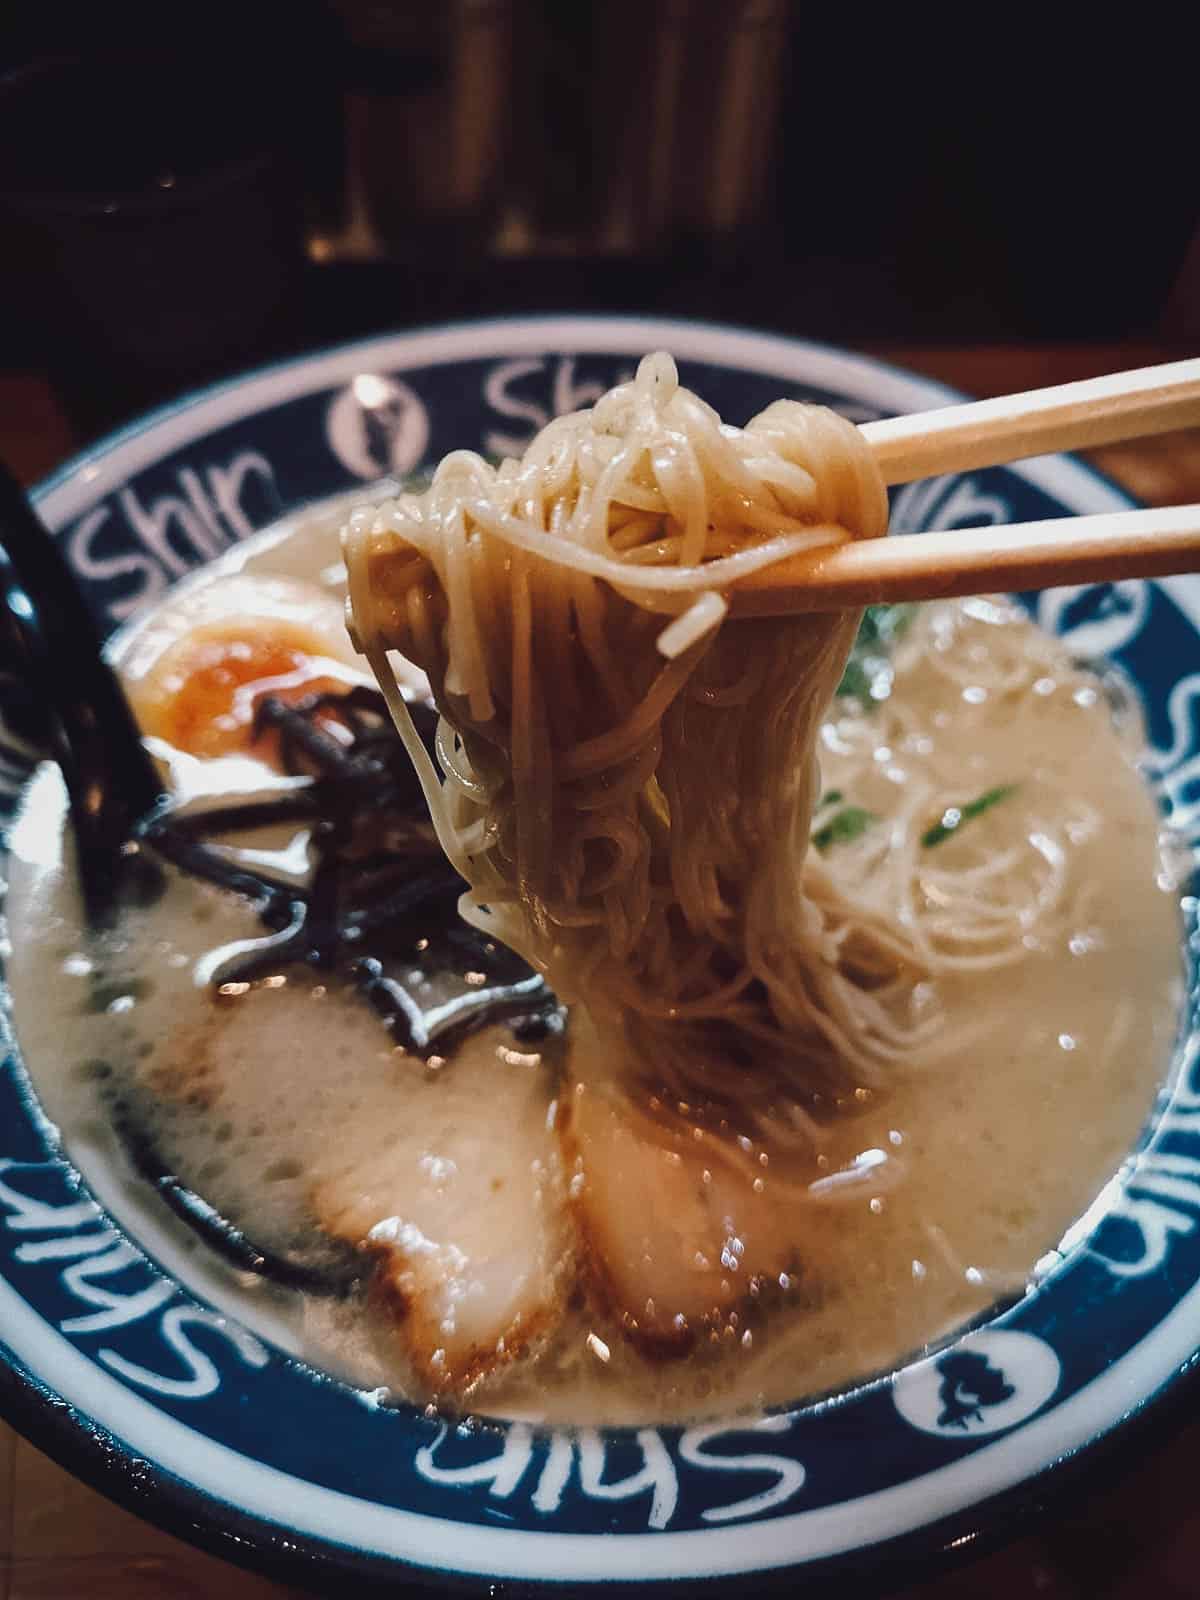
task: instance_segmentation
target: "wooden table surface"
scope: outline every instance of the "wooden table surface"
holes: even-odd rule
[[[1194,1479],[1200,1466],[1200,1422],[1186,1417],[1172,1440],[1156,1443],[1081,1502],[1047,1513],[1017,1542],[944,1576],[902,1590],[905,1600],[1015,1600],[1026,1595],[1041,1600],[1194,1600],[1200,1597],[1200,1514],[1195,1505]],[[253,1600],[282,1599],[297,1592],[235,1569],[156,1530],[87,1489],[0,1423],[0,1600]],[[1159,343],[1127,343],[1102,346],[875,347],[870,351],[981,397],[1197,354],[1197,349]],[[36,373],[0,373],[0,453],[26,482],[34,481],[70,453],[76,442],[47,382]],[[1096,451],[1091,459],[1149,504],[1200,502],[1200,430]]]

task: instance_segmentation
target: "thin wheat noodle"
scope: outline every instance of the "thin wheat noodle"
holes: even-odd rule
[[[494,467],[464,451],[446,457],[425,493],[354,511],[343,535],[354,635],[366,648],[411,752],[417,744],[385,657],[394,648],[425,669],[442,717],[440,784],[422,751],[418,766],[441,841],[469,885],[462,914],[524,954],[569,1002],[585,1002],[625,1081],[734,1109],[741,1126],[786,1143],[817,1138],[822,1118],[861,1087],[880,1088],[936,1032],[937,1018],[914,1009],[915,989],[939,973],[1006,964],[1058,911],[1064,886],[1052,836],[1030,851],[1005,838],[994,856],[953,860],[949,875],[921,859],[920,832],[931,798],[921,787],[881,833],[848,850],[837,874],[807,848],[820,788],[816,744],[859,620],[852,612],[747,622],[725,616],[723,592],[734,579],[794,553],[886,532],[887,494],[859,430],[825,409],[782,400],[739,431],[681,387],[671,358],[656,354],[590,410],[555,419],[517,460]],[[850,715],[830,731],[840,751],[877,765],[878,730]],[[984,688],[1002,697],[1022,687],[1029,670],[1001,656]],[[955,623],[939,615],[931,671],[968,670],[947,662]],[[896,741],[913,726],[895,712]]]

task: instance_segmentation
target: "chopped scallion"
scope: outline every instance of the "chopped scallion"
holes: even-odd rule
[[[1018,786],[1014,784],[1004,784],[988,790],[961,807],[947,807],[939,820],[922,835],[921,842],[923,848],[933,848],[953,835],[966,823],[975,819],[1011,795]]]
[[[823,852],[835,844],[849,842],[859,837],[877,820],[874,814],[859,806],[849,805],[834,814],[832,818],[813,833],[812,842],[817,849]]]

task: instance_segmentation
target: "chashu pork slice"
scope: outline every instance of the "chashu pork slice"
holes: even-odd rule
[[[733,1151],[724,1140],[683,1126],[661,1125],[635,1110],[620,1094],[593,1083],[577,1082],[565,1093],[559,1119],[564,1161],[584,1266],[592,1291],[643,1353],[662,1359],[685,1354],[699,1338],[738,1326],[738,1314],[767,1282],[787,1290],[798,1282],[800,1211],[751,1155]]]
[[[515,1049],[506,1030],[491,1028],[466,1044],[436,1075],[429,1075],[419,1061],[409,1061],[402,1111],[367,1155],[341,1161],[333,1151],[311,1194],[320,1227],[374,1257],[376,1299],[395,1320],[396,1333],[418,1377],[435,1396],[455,1397],[496,1369],[529,1353],[552,1330],[560,1315],[570,1231],[564,1209],[549,1073],[536,1052]]]
[[[565,1213],[554,1111],[560,1044],[551,1039],[552,1062],[534,1043],[518,1046],[508,1027],[489,1025],[470,1037],[442,1064],[397,1049],[375,1011],[345,983],[289,967],[259,983],[226,983],[196,1018],[174,1014],[169,984],[149,988],[143,1004],[153,1047],[146,1056],[130,1051],[133,1082],[123,1117],[146,1143],[156,1170],[176,1174],[261,1249],[318,1277],[332,1265],[319,1233],[363,1253],[378,1306],[424,1389],[451,1399],[552,1331],[559,1317],[573,1228]],[[180,878],[167,889],[183,927],[205,913],[196,975],[206,981],[214,962],[270,946],[255,916],[231,896],[198,898],[194,882]],[[416,1002],[430,1010],[452,1005],[462,981],[434,971],[413,981]],[[332,1254],[339,1276],[346,1263]]]

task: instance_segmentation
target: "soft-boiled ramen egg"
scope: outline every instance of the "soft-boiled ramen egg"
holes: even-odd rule
[[[328,589],[298,579],[241,572],[185,591],[166,603],[135,637],[122,664],[123,678],[144,732],[190,755],[208,758],[248,752],[268,756],[269,748],[255,730],[256,708],[267,694],[292,702],[314,692],[337,691],[368,680],[348,641],[340,599]]]

